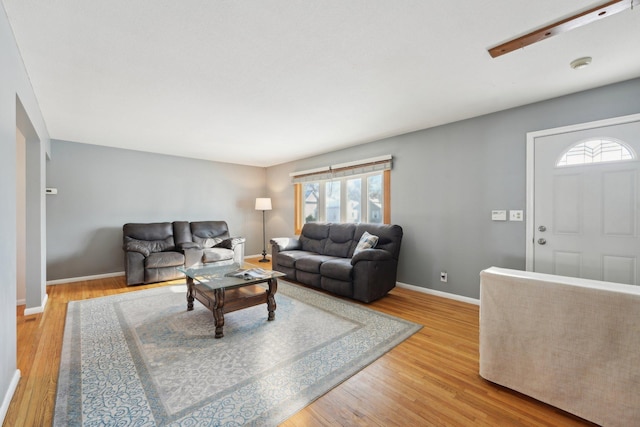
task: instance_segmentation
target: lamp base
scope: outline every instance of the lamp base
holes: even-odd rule
[[[259,262],[270,262],[270,260],[266,258],[262,258],[264,259],[260,259]]]

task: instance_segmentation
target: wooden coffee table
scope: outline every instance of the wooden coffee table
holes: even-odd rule
[[[216,266],[198,265],[187,268],[179,268],[187,277],[187,311],[193,310],[194,299],[198,300],[213,313],[215,324],[215,338],[223,338],[224,314],[261,304],[266,303],[268,312],[268,320],[271,321],[275,319],[276,304],[274,295],[277,291],[277,278],[286,275],[280,272],[260,269],[266,273],[262,276],[256,277],[250,276],[246,278],[230,276],[228,275],[240,271],[240,265]],[[267,288],[257,285],[261,283],[267,283]],[[249,268],[241,270],[251,271],[256,269]]]

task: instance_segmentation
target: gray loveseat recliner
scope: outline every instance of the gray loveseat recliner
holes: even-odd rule
[[[177,221],[172,223],[167,222],[159,223],[131,223],[123,225],[123,249],[125,253],[125,272],[127,285],[144,284],[183,278],[184,274],[178,271],[178,267],[189,266],[200,263],[242,264],[244,259],[244,238],[230,236],[226,221],[207,221],[195,222]]]
[[[225,221],[208,221],[194,222],[178,221],[173,223],[174,237],[177,247],[185,254],[185,266],[189,267],[199,263],[206,264],[213,263],[230,264],[234,263],[242,265],[244,260],[244,248],[245,238],[241,237],[231,237],[229,233],[228,226]]]
[[[403,232],[402,228],[396,225],[337,223],[305,223],[299,238],[275,238],[271,240],[272,248],[272,268],[286,274],[288,278],[307,285],[365,302],[370,302],[382,297],[395,287],[399,254]],[[365,232],[378,237],[378,241],[374,248],[361,250],[354,255],[360,239]]]

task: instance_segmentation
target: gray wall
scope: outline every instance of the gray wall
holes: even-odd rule
[[[206,161],[63,141],[52,140],[52,160],[47,164],[47,186],[57,188],[59,194],[47,196],[47,280],[82,277],[123,271],[122,226],[129,222],[147,222],[217,220],[226,220],[232,235],[248,237],[245,254],[259,254],[262,250],[262,216],[254,208],[255,198],[265,196],[266,169],[261,168]]]
[[[266,175],[270,193],[275,207],[268,224],[270,236],[290,236],[293,232],[293,190],[288,173],[391,153],[394,159],[391,181],[391,222],[402,225],[405,232],[401,252],[398,281],[405,283],[473,298],[479,298],[479,271],[491,266],[525,270],[525,222],[491,222],[489,213],[494,209],[525,209],[525,153],[527,132],[631,114],[640,112],[640,78],[629,81],[497,113],[403,135],[269,168]],[[448,283],[439,282],[440,271],[448,271]]]
[[[26,138],[28,149],[36,147],[38,153],[35,164],[27,165],[31,169],[44,170],[44,161],[49,142],[48,134],[41,115],[37,101],[33,92],[3,7],[0,7],[0,48],[2,65],[0,67],[0,177],[0,259],[0,409],[0,422],[3,418],[11,397],[10,392],[18,377],[16,361],[16,212],[16,129],[19,128]],[[26,227],[35,227],[36,243],[27,247],[27,258],[38,276],[44,264],[43,248],[39,245],[43,232],[42,218],[36,218],[35,224],[29,223]],[[33,176],[28,171],[27,186],[36,186],[36,207],[27,202],[27,216],[35,210],[40,213],[43,208],[43,188],[38,188],[38,182],[32,182]],[[41,305],[43,298],[45,286],[43,278],[35,283],[27,283],[27,296],[28,304],[32,292],[41,296],[34,305]]]

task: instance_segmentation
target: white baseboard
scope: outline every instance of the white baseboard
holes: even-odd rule
[[[467,303],[476,305],[480,306],[480,300],[472,298],[444,292],[418,286],[397,282],[397,286],[399,287],[408,289],[427,294],[433,295],[450,299]]]
[[[116,272],[96,275],[71,278],[63,279],[59,279],[47,281],[47,285],[54,285],[66,283],[70,283],[83,281],[100,279],[113,277],[124,276],[126,272],[122,271],[120,272]]]
[[[17,306],[22,305],[26,305],[26,299],[18,299],[16,304]]]
[[[45,293],[41,306],[37,307],[27,308],[25,308],[24,312],[24,316],[26,316],[40,313],[44,312],[45,307],[48,300],[48,294]]]
[[[472,298],[444,292],[418,286],[407,284],[400,282],[396,282],[398,287],[404,288],[424,293],[442,297],[459,301],[476,305],[480,305],[480,300]],[[83,281],[101,279],[105,278],[122,276],[126,275],[123,270],[122,272],[118,272],[87,276],[47,281],[47,285],[53,285]],[[257,254],[255,255],[245,255],[245,258],[259,257],[263,254]],[[27,310],[25,310],[25,315],[27,314]]]
[[[2,402],[2,406],[0,406],[0,425],[3,425],[11,401],[14,394],[17,388],[21,375],[20,369],[16,369],[9,385],[9,387],[4,397]]]

